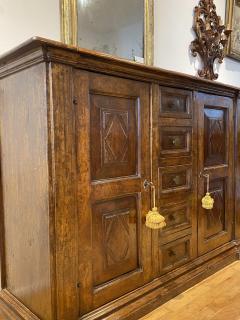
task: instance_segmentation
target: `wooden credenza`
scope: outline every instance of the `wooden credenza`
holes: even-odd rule
[[[40,38],[34,38],[0,59],[0,127],[1,161],[1,278],[0,309],[6,320],[50,320],[137,319],[157,306],[221,268],[239,258],[240,218],[240,116],[239,89],[221,84],[134,63],[84,50],[80,50]],[[161,231],[151,230],[145,226],[145,218],[152,205],[151,191],[143,186],[146,180],[152,181],[156,188],[157,204],[168,225]],[[205,173],[210,175],[210,191],[215,201],[213,210],[203,210],[201,200],[206,191]]]

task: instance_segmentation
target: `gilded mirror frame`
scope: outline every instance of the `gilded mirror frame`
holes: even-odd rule
[[[78,23],[77,4],[77,0],[60,0],[61,20],[61,41],[69,45],[78,46],[77,42],[78,36]],[[144,44],[144,60],[147,65],[153,65],[154,57],[154,0],[144,0]]]
[[[226,0],[226,22],[228,29],[229,29],[233,30],[233,26],[234,20],[233,22],[234,15],[233,13],[234,9],[234,5],[235,1],[233,0]],[[232,33],[228,42],[227,52],[227,56],[237,60],[240,60],[240,51],[233,47],[232,42],[232,35],[233,37]],[[240,30],[239,31],[240,33]]]

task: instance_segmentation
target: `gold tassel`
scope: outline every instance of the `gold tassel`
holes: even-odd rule
[[[165,218],[159,213],[158,209],[155,204],[156,201],[155,196],[155,187],[151,181],[149,184],[151,187],[153,191],[153,206],[152,210],[149,211],[146,216],[146,223],[145,223],[148,228],[155,229],[161,229],[165,227],[166,225]]]
[[[213,209],[214,201],[215,200],[211,197],[209,192],[207,192],[205,196],[202,199],[202,207],[205,209],[209,210]]]
[[[207,175],[203,175],[206,179],[207,177],[207,190],[206,194],[202,199],[202,207],[207,210],[209,210],[213,209],[214,201],[214,200],[211,196],[209,192],[209,178],[210,180],[209,174],[205,174]]]
[[[152,208],[152,211],[149,211],[146,216],[146,225],[148,228],[155,229],[161,229],[165,227],[166,225],[165,219],[159,212],[157,207]]]

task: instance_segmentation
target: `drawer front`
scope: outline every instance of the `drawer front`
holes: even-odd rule
[[[167,244],[161,246],[160,255],[160,265],[161,269],[160,272],[163,273],[167,272],[183,264],[188,262],[191,259],[192,255],[191,250],[192,252],[191,243],[191,236],[187,236],[187,237],[182,238]]]
[[[161,90],[160,99],[160,116],[171,117],[192,118],[192,93],[186,90],[182,90],[173,88],[163,88],[162,86]]]
[[[160,144],[161,148],[160,153],[160,157],[172,156],[176,157],[177,156],[184,156],[188,155],[189,156],[191,155],[192,145],[192,128],[190,127],[160,127]]]
[[[191,200],[189,201],[184,201],[179,203],[171,204],[161,207],[161,213],[165,218],[166,222],[166,226],[162,231],[163,234],[175,232],[183,229],[191,227],[191,211],[192,209],[191,204]]]
[[[163,168],[159,168],[159,175],[160,193],[172,193],[178,191],[182,191],[191,190],[192,172],[191,166],[176,166],[178,167]]]

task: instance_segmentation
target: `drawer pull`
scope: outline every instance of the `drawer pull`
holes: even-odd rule
[[[168,107],[170,108],[168,109],[178,109],[180,107],[180,103],[179,99],[175,99],[173,102],[169,103]]]
[[[169,220],[171,221],[175,221],[175,216],[172,214],[169,215]]]
[[[172,141],[172,145],[176,146],[177,148],[180,144],[180,142],[179,138],[175,137],[177,138],[173,138]]]
[[[168,252],[169,257],[176,257],[176,254],[171,248]]]
[[[180,176],[178,175],[176,176],[172,179],[172,180],[175,185],[179,185],[181,180]]]

